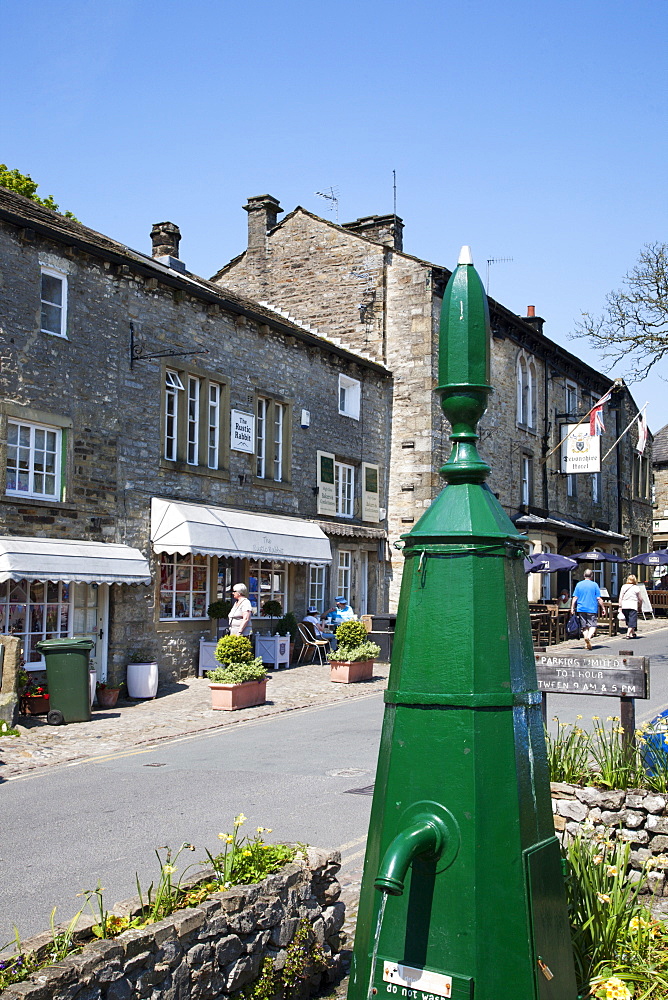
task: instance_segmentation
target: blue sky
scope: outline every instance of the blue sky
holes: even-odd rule
[[[568,340],[581,311],[600,312],[607,291],[618,287],[645,243],[668,240],[666,197],[666,61],[668,6],[665,0],[546,2],[335,0],[325,3],[206,0],[117,0],[1,1],[4,91],[0,160],[33,176],[40,188],[90,226],[147,253],[152,222],[170,220],[181,226],[181,255],[191,270],[208,277],[246,246],[246,214],[241,207],[250,194],[272,193],[287,212],[298,204],[333,219],[329,205],[314,192],[338,188],[340,221],[393,210],[392,171],[397,172],[397,212],[404,218],[406,251],[452,268],[461,244],[469,243],[484,281],[489,258],[513,258],[490,266],[490,294],[518,314],[534,303],[548,335],[598,368],[600,363],[582,341]],[[668,421],[668,390],[658,373],[632,388],[639,406],[649,399],[649,423],[655,432]]]

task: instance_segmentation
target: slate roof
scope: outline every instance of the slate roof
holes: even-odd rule
[[[668,423],[655,434],[653,441],[653,465],[668,463]]]

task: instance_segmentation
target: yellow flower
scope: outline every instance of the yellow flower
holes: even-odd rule
[[[593,862],[596,866],[597,865],[601,864],[604,859],[602,855],[598,855],[594,857]]]
[[[235,827],[239,826],[246,822],[247,818],[243,813],[241,813],[235,818],[234,823]]]
[[[597,892],[597,897],[600,903],[606,903],[606,904],[610,902],[610,897],[608,894]]]
[[[600,717],[596,716],[592,716],[592,721],[600,721]]]
[[[262,826],[258,826],[257,829],[257,833],[260,834],[264,832],[265,828]]]
[[[607,867],[607,875],[613,877],[618,875],[619,874],[619,870],[616,866],[612,865],[611,865]]]
[[[579,720],[583,718],[584,717],[580,714],[576,716],[576,720]]]
[[[177,871],[176,867],[170,864],[164,864],[161,871],[165,874],[173,874]]]
[[[251,851],[246,849],[242,852],[242,856],[246,857],[250,857],[251,855]]]

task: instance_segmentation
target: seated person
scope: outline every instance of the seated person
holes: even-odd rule
[[[323,627],[322,621],[317,608],[310,605],[302,621],[308,627],[308,631],[312,634],[314,638],[321,639],[328,639],[331,649],[336,649],[336,641],[334,633],[325,631]]]
[[[352,608],[348,603],[345,597],[341,596],[336,599],[336,606],[329,609],[326,615],[331,615],[333,623],[336,627],[345,621],[356,620],[357,617]]]

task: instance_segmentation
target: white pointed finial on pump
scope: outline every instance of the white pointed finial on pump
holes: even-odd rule
[[[460,247],[461,248],[458,260],[458,265],[473,265],[473,260],[470,246],[465,246]]]

